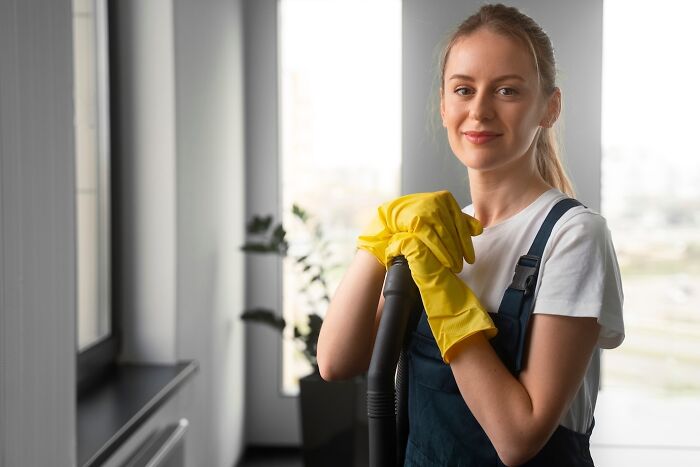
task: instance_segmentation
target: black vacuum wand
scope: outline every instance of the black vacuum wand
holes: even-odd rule
[[[405,348],[420,316],[420,295],[410,273],[408,263],[402,255],[392,260],[388,269],[384,286],[385,302],[375,341],[367,378],[367,397],[370,467],[394,467],[403,465],[408,432],[407,406],[408,390],[408,369]]]

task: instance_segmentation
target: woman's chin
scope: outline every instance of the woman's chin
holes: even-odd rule
[[[488,171],[496,169],[504,163],[495,161],[493,155],[479,154],[469,154],[467,155],[458,155],[457,158],[461,164],[471,171]]]

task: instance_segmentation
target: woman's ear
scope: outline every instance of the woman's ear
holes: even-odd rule
[[[560,114],[561,110],[561,92],[560,88],[556,87],[548,99],[547,104],[547,108],[544,116],[540,122],[540,126],[544,128],[551,128],[557,120]]]

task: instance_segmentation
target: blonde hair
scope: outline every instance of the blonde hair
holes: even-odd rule
[[[479,11],[462,22],[456,30],[450,37],[442,54],[440,84],[440,89],[444,90],[444,75],[446,65],[451,49],[458,40],[473,33],[479,28],[486,27],[495,32],[520,40],[531,51],[541,88],[545,95],[551,95],[556,89],[556,73],[554,53],[552,44],[548,36],[534,20],[517,9],[500,4],[483,5]],[[537,168],[541,176],[548,184],[573,197],[574,193],[573,187],[560,159],[556,131],[552,128],[540,128],[537,138],[535,153]]]

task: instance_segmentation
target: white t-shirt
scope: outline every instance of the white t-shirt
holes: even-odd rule
[[[554,226],[543,253],[535,295],[534,313],[563,315],[577,317],[596,317],[601,327],[597,347],[609,349],[619,346],[625,337],[622,313],[623,294],[618,264],[606,220],[599,214],[581,205],[568,210]],[[473,265],[465,264],[460,276],[470,287],[489,312],[497,312],[505,290],[512,282],[515,266],[520,256],[527,253],[542,223],[553,206],[566,195],[552,188],[520,212],[498,224],[484,228],[483,234],[472,238],[477,259]],[[578,432],[585,433],[592,421],[599,386],[600,368],[599,348],[595,350],[583,381],[570,407],[560,421],[561,425]],[[473,205],[468,205],[463,212],[474,215]]]

